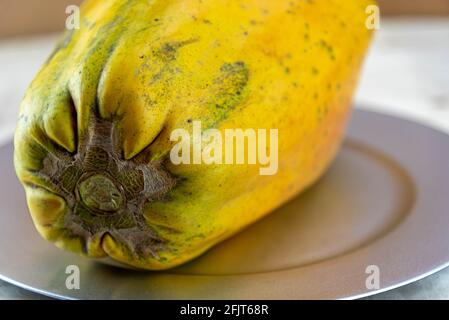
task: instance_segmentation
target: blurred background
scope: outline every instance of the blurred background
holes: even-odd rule
[[[378,0],[382,15],[380,26],[365,64],[358,92],[355,98],[355,107],[402,116],[438,128],[449,133],[449,0]],[[81,4],[81,0],[0,0],[0,144],[10,140],[13,134],[19,104],[28,85],[52,49],[59,33],[64,27],[67,15],[65,11],[68,5]],[[23,297],[23,292],[0,282],[0,297]],[[432,276],[435,281],[445,282],[449,287],[449,272]],[[408,291],[408,297],[422,297],[422,292]],[[415,287],[426,286],[429,282],[423,282]],[[400,291],[393,291],[393,296]]]
[[[7,37],[26,34],[48,32],[59,30],[63,28],[65,19],[65,8],[69,5],[78,5],[82,3],[82,0],[0,0],[0,37]],[[445,16],[449,15],[449,0],[377,0],[384,16],[405,16],[409,15],[418,16]]]
[[[65,8],[69,5],[78,5],[82,3],[82,0],[0,0],[0,37],[8,37],[26,34],[48,32],[59,30],[63,28],[65,19]],[[445,16],[449,15],[449,0],[377,0],[384,16],[408,16],[412,15],[417,16]],[[345,1],[358,1],[356,0],[342,0]]]

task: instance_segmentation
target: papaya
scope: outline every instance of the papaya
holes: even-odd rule
[[[81,6],[80,27],[66,32],[29,87],[22,102],[15,137],[14,163],[17,175],[24,187],[31,217],[39,233],[58,247],[92,258],[109,258],[128,266],[150,270],[168,269],[189,261],[275,209],[315,182],[326,171],[339,149],[350,114],[352,97],[372,33],[365,25],[367,6],[372,4],[372,0],[275,0],[182,0],[87,0]],[[172,156],[195,157],[191,147],[206,153],[217,135],[233,129],[246,133],[244,144],[235,148],[250,158],[255,151],[250,146],[251,133],[268,132],[262,154],[276,153],[276,166],[267,174],[261,174],[261,165],[252,161],[235,162],[217,161],[175,162]],[[193,136],[191,145],[172,138],[177,129]],[[194,124],[200,124],[203,131],[215,134],[194,139]],[[223,141],[212,149],[217,153],[228,144]]]

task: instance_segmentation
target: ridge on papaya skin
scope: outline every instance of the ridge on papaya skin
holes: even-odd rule
[[[185,1],[159,0],[88,0],[82,5],[80,28],[65,35],[29,87],[22,103],[16,132],[14,161],[17,174],[25,189],[29,209],[38,233],[59,247],[93,258],[108,256],[122,263],[148,270],[168,269],[189,261],[275,209],[315,182],[327,169],[339,148],[350,112],[350,105],[361,65],[371,38],[371,31],[366,28],[366,9],[373,1],[231,0]],[[223,135],[227,129],[274,128],[279,132],[277,171],[272,175],[260,175],[259,167],[250,164],[228,165],[220,163],[190,165],[170,162],[170,153],[176,143],[169,138],[177,128],[192,133],[192,121],[200,121],[204,130],[215,129]]]

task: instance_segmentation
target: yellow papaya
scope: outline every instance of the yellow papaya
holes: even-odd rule
[[[28,89],[21,106],[15,138],[15,166],[17,174],[25,189],[30,212],[39,234],[59,247],[95,258],[108,257],[131,266],[152,270],[171,268],[190,260],[286,202],[317,180],[327,168],[338,150],[350,112],[350,102],[371,34],[365,24],[367,7],[373,1],[333,0],[210,0],[206,1],[190,0],[88,0],[82,5],[80,28],[67,31]],[[277,145],[270,149],[275,165],[270,172],[261,173],[261,163],[219,161],[219,149],[207,150],[207,139],[227,152],[225,139],[219,145],[217,136],[238,128],[248,143],[239,146],[229,159],[244,151],[248,158],[255,157],[248,138],[262,139],[259,132],[276,132],[273,136],[267,134],[265,148],[272,143]],[[191,146],[172,137],[180,130],[191,135]],[[209,136],[194,136],[195,125],[209,131]],[[203,161],[201,155],[214,152],[215,161]],[[192,163],[172,159],[181,154],[186,159],[195,158]],[[266,150],[259,150],[259,157],[269,155]],[[200,158],[188,150],[200,151]]]

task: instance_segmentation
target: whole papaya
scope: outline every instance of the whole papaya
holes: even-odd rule
[[[108,256],[122,263],[145,269],[166,269],[188,261],[283,204],[318,179],[328,166],[338,150],[349,114],[351,98],[371,33],[365,26],[365,9],[372,1],[334,0],[182,0],[89,0],[82,5],[80,28],[66,33],[29,88],[22,103],[15,139],[15,164],[17,175],[25,187],[28,205],[34,222],[41,235],[59,247],[96,258]],[[227,129],[277,130],[276,165],[272,173],[261,174],[260,165],[248,162],[231,164],[223,162],[175,163],[172,158],[173,150],[180,142],[173,139],[173,132],[182,129],[191,134],[199,122],[203,130],[213,129],[224,134]],[[251,157],[248,142],[243,149]]]

